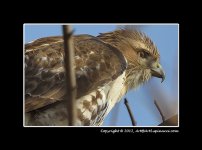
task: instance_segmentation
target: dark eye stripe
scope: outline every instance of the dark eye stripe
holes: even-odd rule
[[[150,53],[145,51],[146,50],[143,50],[138,53],[140,53],[140,57],[144,58],[148,58],[146,57],[150,56]]]
[[[148,57],[150,54],[151,53],[145,52],[144,53],[145,57]]]

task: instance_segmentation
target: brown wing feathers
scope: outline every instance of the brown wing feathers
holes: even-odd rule
[[[46,106],[55,102],[63,100],[65,92],[64,78],[63,59],[63,42],[62,37],[48,37],[40,39],[28,44],[26,44],[25,49],[25,94],[26,92],[25,108],[26,112],[40,108]],[[78,91],[77,98],[86,95],[93,90],[97,89],[98,87],[103,86],[109,82],[117,78],[126,68],[126,62],[124,56],[115,48],[109,45],[104,43],[98,39],[92,36],[86,35],[80,35],[74,37],[75,58],[75,64],[77,84]]]

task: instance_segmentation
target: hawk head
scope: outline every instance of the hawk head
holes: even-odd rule
[[[146,81],[148,81],[152,76],[155,77],[162,78],[162,83],[165,78],[165,74],[160,64],[160,56],[157,48],[150,38],[140,31],[127,29],[122,29],[111,32],[100,34],[98,37],[105,42],[115,47],[121,51],[125,57],[128,63],[128,66],[126,72],[126,85],[129,89],[138,87],[140,85]]]

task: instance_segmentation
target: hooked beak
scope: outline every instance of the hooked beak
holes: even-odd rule
[[[159,63],[156,68],[152,68],[151,71],[152,76],[157,77],[162,79],[161,84],[165,79],[165,74],[161,65]]]

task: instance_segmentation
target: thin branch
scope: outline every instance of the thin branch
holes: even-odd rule
[[[154,102],[154,103],[158,110],[161,116],[163,123],[165,120],[165,118],[159,106],[156,101],[155,99]]]
[[[175,115],[172,117],[166,120],[157,126],[177,126],[178,124],[178,115],[179,114]]]
[[[76,100],[76,82],[74,64],[74,51],[73,46],[72,33],[71,26],[67,25],[62,25],[63,29],[64,47],[64,64],[66,80],[66,96],[65,98],[67,106],[68,118],[68,125],[71,126],[75,125],[76,111],[75,102],[76,104],[75,98]]]
[[[133,115],[127,100],[125,97],[124,102],[125,106],[126,105],[130,118],[133,126],[136,126],[136,122]]]

